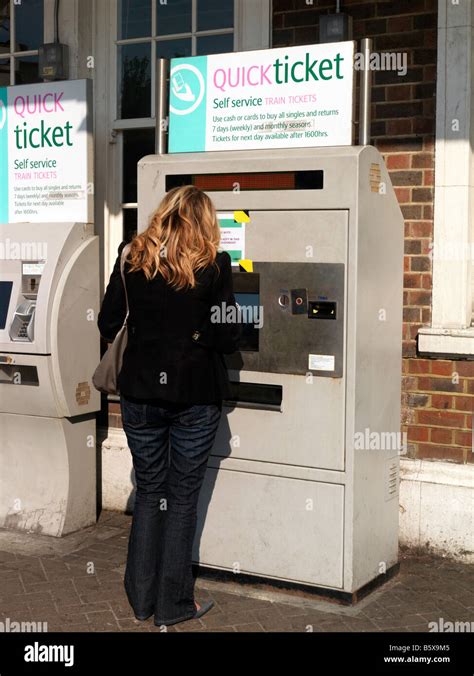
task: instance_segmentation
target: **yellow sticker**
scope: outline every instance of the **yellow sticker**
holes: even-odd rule
[[[243,259],[239,260],[239,265],[247,272],[253,272],[253,264],[252,260],[248,259]]]
[[[381,169],[380,164],[376,163],[371,163],[369,171],[369,179],[371,191],[376,193],[380,193],[381,177]]]
[[[250,219],[248,211],[240,210],[242,211],[234,211],[234,221],[238,223],[245,223],[250,221]]]

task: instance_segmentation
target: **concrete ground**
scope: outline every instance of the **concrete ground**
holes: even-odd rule
[[[184,622],[166,629],[175,632],[270,632],[274,631],[357,632],[428,632],[430,622],[474,622],[474,566],[437,558],[402,556],[400,574],[353,607],[345,607],[320,599],[303,598],[281,591],[270,591],[251,586],[200,578],[196,582],[196,600],[214,599],[215,605],[202,619]],[[102,512],[98,523],[92,527],[60,539],[37,535],[0,530],[0,622],[47,622],[47,631],[113,631],[160,631],[150,618],[146,623],[135,620],[123,589],[123,575],[131,516],[112,512]]]

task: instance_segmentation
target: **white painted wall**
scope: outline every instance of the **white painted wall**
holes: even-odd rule
[[[420,547],[433,553],[468,562],[474,562],[474,465],[464,465],[439,461],[402,459],[401,463],[400,500],[400,543],[410,548]]]

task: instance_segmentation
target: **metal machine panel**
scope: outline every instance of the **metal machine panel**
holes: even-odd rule
[[[26,407],[28,415],[57,417],[58,402],[52,374],[51,356],[11,353],[0,354],[0,411],[4,413],[20,414]]]
[[[345,470],[345,393],[346,381],[343,355],[345,324],[345,284],[348,224],[348,211],[274,210],[249,210],[249,222],[245,225],[246,257],[253,261],[253,273],[234,273],[234,288],[250,291],[258,281],[259,303],[263,308],[263,325],[258,330],[258,351],[240,351],[226,357],[235,396],[229,403],[229,408],[219,430],[213,450],[215,456],[258,460],[290,466],[302,466],[334,470]],[[316,319],[308,317],[309,301],[317,301],[319,296],[336,304],[336,319]],[[262,387],[281,392],[279,405],[256,404]],[[301,314],[292,304],[291,290],[306,290],[306,303]],[[279,302],[284,291],[288,294],[289,304],[283,308]],[[224,197],[218,197],[218,204],[224,211]],[[251,393],[245,402],[241,396]],[[318,364],[328,370],[317,369]],[[239,443],[231,442],[234,436]],[[257,414],[252,407],[260,409]]]
[[[342,471],[345,467],[345,447],[344,443],[345,421],[345,378],[308,378],[301,376],[245,371],[238,373],[230,371],[230,379],[256,384],[281,385],[283,391],[281,410],[257,410],[242,405],[226,407],[212,451],[213,455],[218,456],[277,463],[284,466],[299,466]]]
[[[52,310],[53,326],[57,328],[52,334],[52,366],[58,401],[58,409],[65,416],[82,415],[100,409],[100,393],[93,387],[92,378],[94,370],[100,359],[100,352],[95,319],[98,313],[98,281],[97,261],[99,257],[99,238],[91,238],[83,243],[71,258],[59,282]],[[72,343],[75,343],[73,359],[69,358]]]
[[[198,524],[193,559],[203,565],[231,570],[252,574],[264,574],[275,578],[316,585],[342,588],[344,487],[340,485],[291,479],[287,478],[209,468],[200,496]]]
[[[348,211],[344,209],[337,210],[320,208],[287,210],[284,199],[273,197],[271,204],[267,204],[259,209],[249,209],[249,222],[245,224],[246,257],[258,262],[341,263],[347,263]],[[220,211],[231,211],[227,195],[216,194],[215,201]],[[243,209],[249,200],[249,194],[242,194],[241,205]],[[267,201],[269,193],[264,193]]]
[[[341,377],[343,372],[344,318],[344,283],[344,264],[318,263],[298,263],[256,262],[253,271],[259,275],[259,301],[264,310],[262,326],[255,330],[258,337],[258,351],[241,351],[227,358],[228,368],[238,369],[241,365],[245,370],[304,375],[310,373],[325,377]],[[295,305],[295,299],[301,303]],[[319,319],[318,312],[322,315]]]

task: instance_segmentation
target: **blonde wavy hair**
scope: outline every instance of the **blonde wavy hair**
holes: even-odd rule
[[[220,230],[214,205],[206,193],[191,185],[171,189],[165,196],[151,217],[147,229],[133,238],[127,260],[130,264],[130,271],[142,270],[149,281],[159,273],[173,287],[178,290],[195,287],[196,283],[195,275],[197,271],[215,263],[217,253],[220,242]]]

